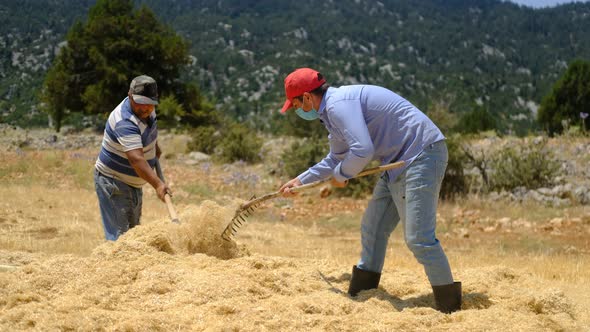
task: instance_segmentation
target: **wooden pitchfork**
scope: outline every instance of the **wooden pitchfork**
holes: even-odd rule
[[[245,217],[250,216],[253,212],[262,202],[275,198],[282,195],[281,191],[277,191],[257,198],[254,197],[250,200],[240,205],[240,206],[236,211],[230,223],[226,227],[220,236],[226,241],[230,241],[232,237],[236,235],[237,231],[246,221]],[[401,167],[404,165],[404,161],[396,162],[367,169],[357,174],[354,178],[357,178]],[[331,180],[331,178],[317,181],[299,186],[290,188],[290,191],[296,193],[308,189],[316,187]]]
[[[169,193],[166,193],[164,199],[165,197],[165,201],[170,219],[173,223],[180,223],[180,221],[177,214],[175,209],[172,203],[171,196]],[[166,182],[158,158],[156,158],[155,169],[156,167],[156,172],[158,176],[162,181],[162,182]]]

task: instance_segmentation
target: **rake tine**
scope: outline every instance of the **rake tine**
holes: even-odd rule
[[[228,228],[226,228],[222,234],[222,239],[224,239],[226,241],[230,242],[231,240],[231,236],[227,234],[228,232]]]
[[[239,210],[237,211],[235,216],[227,226],[221,236],[225,240],[229,242],[232,236],[235,236],[239,228],[246,222],[246,218],[251,216],[255,212],[255,208],[259,207],[260,203],[249,206],[241,211]],[[250,200],[256,199],[255,194]]]

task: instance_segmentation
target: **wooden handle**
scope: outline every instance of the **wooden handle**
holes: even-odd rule
[[[405,163],[404,161],[397,161],[399,162],[389,163],[391,164],[382,165],[375,167],[369,168],[357,174],[354,178],[356,178],[372,174],[381,172],[402,167]]]
[[[167,208],[171,221],[175,223],[180,223],[178,216],[174,207],[172,203],[171,197],[168,193],[164,195],[165,201]]]
[[[401,167],[405,164],[404,160],[392,163],[375,167],[369,168],[357,174],[354,178],[361,177]],[[245,203],[241,205],[240,209],[236,213],[242,211],[252,206],[262,202],[282,195],[282,192],[277,191],[252,200]],[[313,182],[299,186],[290,188],[290,191],[296,193],[308,189],[316,187],[324,183],[331,181],[331,177],[327,179],[321,180]]]
[[[178,216],[172,202],[170,194],[166,193],[164,197],[165,203],[166,203],[169,216],[172,222],[176,223],[180,223]],[[156,168],[156,172],[158,176],[162,181],[162,182],[166,182],[165,181],[159,160],[160,159],[156,159],[155,168]]]
[[[398,168],[403,166],[405,162],[404,161],[401,161],[388,164],[370,168],[362,171],[352,178],[357,178],[373,174],[382,172],[393,169]],[[320,185],[326,182],[331,181],[332,178],[317,181],[303,185],[291,188],[291,192],[297,192],[319,186]]]
[[[161,166],[159,162],[159,159],[156,159],[155,166],[157,176],[159,177],[161,181],[165,183],[166,182],[162,171]]]

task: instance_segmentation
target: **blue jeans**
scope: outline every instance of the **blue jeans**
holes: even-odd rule
[[[105,176],[96,170],[94,176],[95,183],[95,187],[98,198],[102,220],[106,240],[116,241],[119,236],[140,223],[141,212],[142,208],[142,189],[130,186],[119,180]]]
[[[401,220],[404,227],[404,236],[406,244],[416,258],[424,267],[425,271],[432,286],[448,285],[453,283],[453,278],[447,258],[435,234],[437,204],[442,181],[448,161],[448,153],[445,141],[440,141],[426,147],[423,151],[397,179],[390,183],[387,172],[380,178],[373,192],[373,196],[369,203],[362,220],[361,231],[362,249],[361,258],[357,265],[359,269],[380,273],[383,267],[389,236]]]

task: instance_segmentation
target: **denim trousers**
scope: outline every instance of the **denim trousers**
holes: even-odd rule
[[[119,236],[140,223],[141,212],[142,208],[142,189],[131,186],[119,180],[106,176],[95,170],[94,178],[95,182],[95,187],[98,198],[104,232],[106,240],[112,241],[116,241]]]
[[[437,204],[442,181],[448,162],[448,153],[445,141],[440,141],[427,146],[424,150],[394,181],[390,181],[387,172],[380,178],[373,191],[373,195],[363,216],[361,227],[361,238],[362,248],[361,257],[357,265],[358,269],[381,273],[383,266],[389,237],[401,220],[404,230],[405,243],[418,261],[424,266],[425,272],[432,286],[448,285],[453,283],[453,278],[447,258],[435,234]]]

